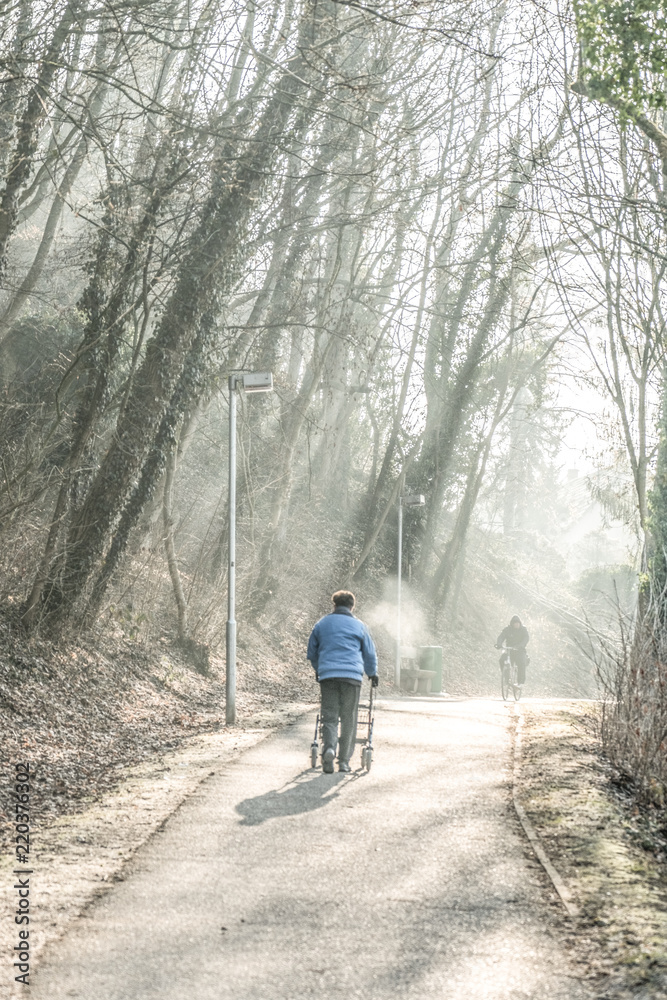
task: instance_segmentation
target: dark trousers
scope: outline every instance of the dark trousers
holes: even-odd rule
[[[527,653],[525,649],[511,649],[509,650],[511,662],[516,664],[517,668],[517,684],[525,684],[526,668],[528,661]],[[500,662],[502,668],[504,656],[500,658]]]
[[[329,749],[335,750],[338,742],[338,761],[348,763],[353,753],[356,736],[358,709],[361,687],[339,679],[329,679],[320,681],[321,695],[321,710],[323,730],[323,752]],[[340,737],[337,733],[340,719]]]

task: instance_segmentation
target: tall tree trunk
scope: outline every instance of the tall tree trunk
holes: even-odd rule
[[[667,637],[667,369],[663,375],[664,387],[660,418],[658,451],[655,476],[648,500],[649,509],[647,539],[647,573],[640,585],[640,615],[649,609],[649,596],[652,611],[657,617],[661,638]],[[655,623],[651,621],[647,624],[649,629],[653,628]]]
[[[47,114],[51,86],[61,63],[62,53],[81,6],[81,0],[69,0],[44,56],[36,83],[28,97],[26,109],[19,126],[16,147],[8,170],[6,184],[0,200],[0,281],[4,276],[7,265],[8,244],[16,226],[18,214],[18,197],[32,170],[34,156],[37,149],[39,129]]]
[[[54,240],[66,201],[83,165],[88,147],[88,140],[85,135],[81,137],[63,177],[58,186],[44,227],[38,249],[29,269],[0,319],[0,345],[31,294],[35,288],[41,276]],[[101,110],[106,92],[106,84],[99,83],[93,92],[86,115],[94,123]]]
[[[516,397],[510,420],[510,440],[503,509],[503,534],[508,537],[513,537],[524,528],[528,468],[527,463],[527,450],[531,421],[528,411],[533,398],[528,389],[523,389]]]
[[[231,293],[243,262],[247,228],[266,185],[279,148],[277,141],[284,133],[289,119],[311,73],[307,52],[314,24],[306,17],[295,53],[281,77],[250,140],[244,143],[240,155],[237,146],[227,143],[215,163],[211,194],[202,209],[201,222],[193,235],[168,307],[136,373],[113,439],[81,506],[73,516],[61,570],[57,599],[51,602],[50,613],[55,624],[70,616],[98,565],[111,532],[165,414],[181,373],[185,373],[188,356],[202,321],[218,313],[224,296]],[[205,336],[214,337],[214,331],[209,327]]]
[[[177,460],[177,449],[173,447],[166,464],[166,471],[163,494],[163,505],[162,510],[165,550],[172,587],[177,608],[178,624],[178,636],[182,643],[187,638],[187,602],[183,591],[174,542],[173,502],[173,484]]]
[[[17,112],[19,108],[22,87],[26,78],[23,60],[31,24],[33,3],[29,0],[20,0],[19,11],[10,57],[7,63],[9,78],[0,90],[0,185],[4,183],[6,170],[11,148],[11,138],[15,128]]]

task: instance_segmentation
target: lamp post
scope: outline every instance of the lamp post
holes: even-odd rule
[[[236,632],[235,609],[235,543],[236,509],[236,396],[238,388],[247,392],[267,392],[273,389],[272,374],[267,372],[230,374],[228,379],[229,395],[229,452],[228,523],[228,616],[226,626],[226,668],[225,685],[226,707],[226,725],[233,725],[236,721]]]
[[[410,495],[408,496],[399,496],[398,517],[398,546],[397,569],[397,617],[396,640],[395,677],[395,686],[400,689],[401,651],[401,593],[402,571],[402,541],[403,507],[416,507],[425,505],[425,497],[421,495]]]

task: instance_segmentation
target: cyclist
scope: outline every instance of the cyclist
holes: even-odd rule
[[[517,665],[517,680],[519,687],[525,683],[526,667],[529,661],[526,651],[526,647],[529,640],[529,634],[526,628],[522,623],[518,615],[513,615],[509,625],[502,630],[494,646],[499,650],[505,646],[510,647],[510,654],[511,662]],[[503,663],[503,655],[500,659],[501,670]]]

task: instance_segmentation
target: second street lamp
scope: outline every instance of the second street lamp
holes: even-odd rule
[[[226,725],[233,725],[236,721],[236,631],[235,608],[235,533],[236,511],[236,392],[240,389],[246,392],[264,392],[273,390],[273,381],[271,372],[231,373],[228,378],[229,396],[229,469],[228,512],[228,617],[226,625],[226,665],[225,686],[226,708]]]
[[[425,505],[425,497],[420,495],[399,496],[398,515],[398,546],[397,569],[397,616],[396,639],[395,678],[395,686],[400,689],[401,656],[401,593],[402,571],[402,538],[403,506],[416,507]]]

